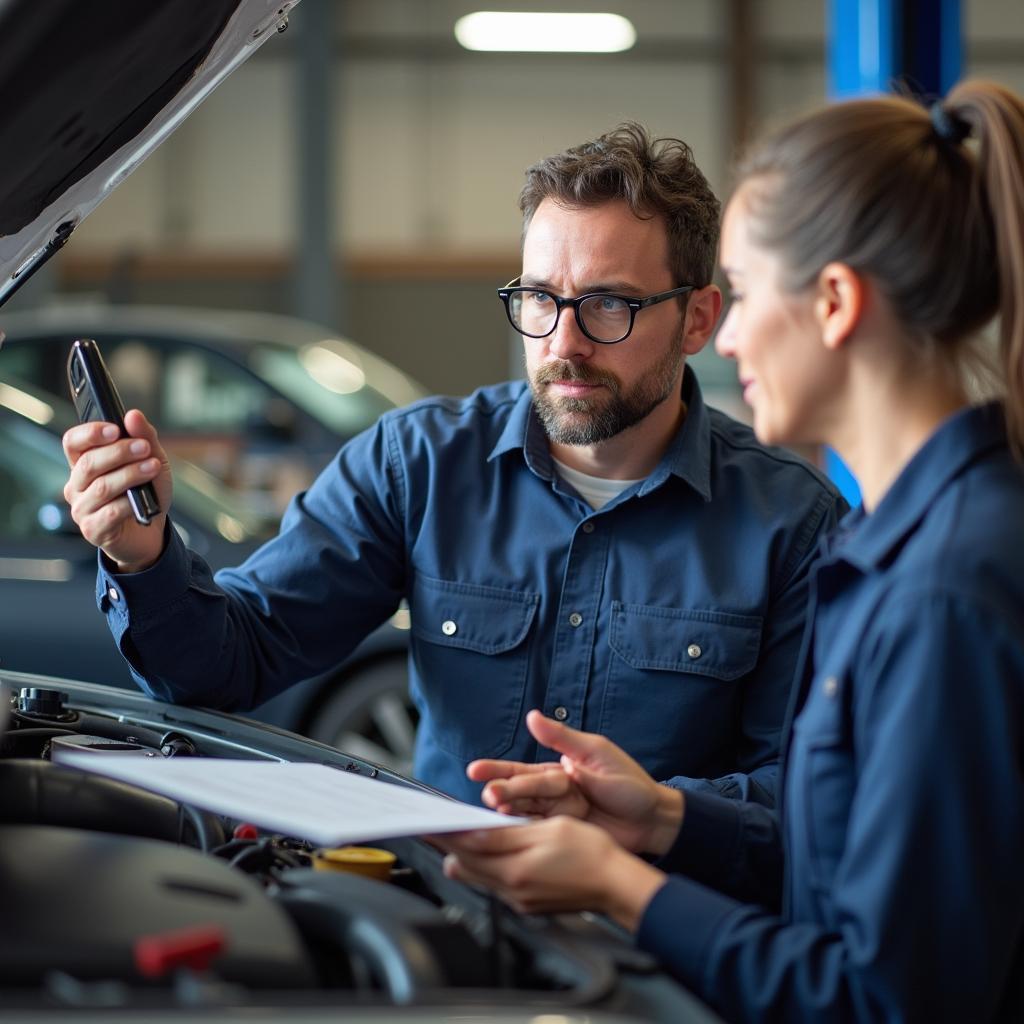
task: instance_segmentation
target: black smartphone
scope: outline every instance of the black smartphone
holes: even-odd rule
[[[69,387],[80,422],[111,422],[120,428],[122,438],[128,436],[124,423],[125,409],[96,342],[90,339],[80,339],[73,342],[67,365]],[[128,489],[127,495],[135,518],[141,525],[149,525],[160,510],[154,487],[150,482]]]

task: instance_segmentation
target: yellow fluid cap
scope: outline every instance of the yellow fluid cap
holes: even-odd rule
[[[313,868],[319,870],[327,870],[342,871],[385,881],[389,879],[391,869],[396,861],[396,856],[389,851],[377,848],[353,846],[335,848],[319,849],[313,852]]]

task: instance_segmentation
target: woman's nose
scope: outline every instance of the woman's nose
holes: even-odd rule
[[[735,306],[731,306],[725,318],[716,333],[714,345],[716,353],[723,358],[736,359],[736,347]]]

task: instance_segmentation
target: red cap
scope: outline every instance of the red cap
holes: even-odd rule
[[[134,944],[134,958],[136,967],[142,975],[152,978],[159,978],[179,967],[186,967],[199,971],[207,970],[211,962],[226,946],[226,937],[223,928],[217,925],[200,925],[138,938]]]
[[[247,823],[239,823],[233,830],[233,837],[236,839],[255,839],[259,837],[259,831],[254,825]]]

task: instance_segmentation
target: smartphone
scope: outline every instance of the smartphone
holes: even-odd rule
[[[68,383],[80,422],[100,421],[112,423],[119,427],[122,437],[128,437],[124,424],[125,409],[96,342],[90,339],[79,339],[73,343],[67,365]],[[154,487],[150,482],[128,489],[127,494],[135,519],[142,525],[149,525],[160,510]]]

